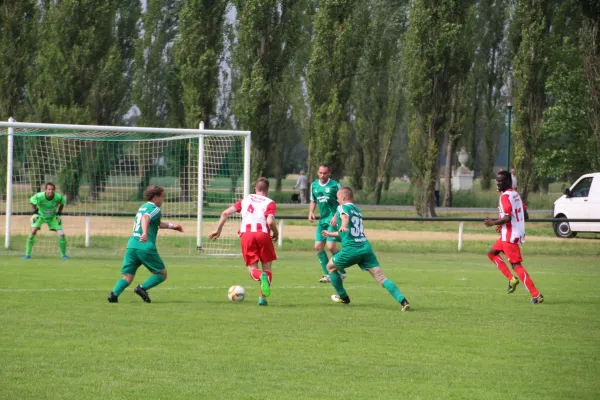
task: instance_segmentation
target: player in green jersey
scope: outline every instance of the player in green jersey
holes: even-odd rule
[[[156,241],[158,229],[172,229],[183,233],[183,227],[179,224],[161,222],[161,207],[165,198],[164,188],[157,186],[149,186],[146,190],[144,196],[147,202],[140,207],[135,217],[132,235],[128,242],[121,272],[123,277],[117,281],[107,300],[112,303],[117,303],[119,295],[131,284],[140,265],[143,265],[153,274],[148,278],[133,291],[142,298],[144,302],[151,303],[147,291],[167,280],[167,270],[157,250]]]
[[[353,193],[351,188],[343,187],[337,193],[337,198],[340,205],[337,212],[341,220],[339,232],[322,231],[325,237],[341,237],[342,245],[342,250],[333,255],[327,266],[331,282],[338,294],[330,296],[334,302],[348,304],[350,300],[343,286],[342,279],[338,271],[341,268],[346,268],[356,264],[363,270],[368,271],[375,280],[386,289],[401,306],[402,311],[408,311],[410,307],[408,301],[398,288],[395,283],[384,275],[377,259],[364,233],[363,218],[361,212],[353,203]]]
[[[314,250],[315,249],[324,275],[318,282],[325,283],[330,282],[330,278],[328,274],[327,267],[328,258],[324,248],[326,243],[328,249],[333,256],[337,251],[336,243],[340,241],[338,237],[324,237],[321,232],[325,230],[331,232],[335,231],[336,220],[335,216],[338,205],[337,193],[341,186],[337,181],[330,179],[331,175],[331,168],[326,164],[321,164],[318,169],[318,175],[319,179],[314,181],[311,185],[310,192],[310,200],[308,220],[312,222],[316,220],[314,212],[318,204],[320,216],[316,229]],[[342,278],[345,278],[345,274],[342,269]]]
[[[56,188],[54,183],[48,182],[45,186],[44,192],[37,193],[30,198],[30,202],[34,213],[30,220],[32,230],[26,241],[26,251],[23,259],[27,259],[31,258],[31,253],[35,243],[36,234],[41,228],[43,224],[47,224],[49,229],[56,232],[59,238],[59,244],[60,254],[63,259],[68,259],[66,253],[67,241],[62,226],[62,221],[61,217],[64,206],[66,202],[64,196],[55,192]]]

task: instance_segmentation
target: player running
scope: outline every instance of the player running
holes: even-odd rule
[[[338,270],[358,264],[361,269],[368,271],[375,280],[387,290],[390,294],[401,306],[401,311],[409,311],[410,305],[395,283],[384,275],[377,259],[364,233],[363,218],[361,212],[353,203],[353,190],[348,187],[343,187],[337,193],[337,199],[340,205],[337,210],[337,214],[341,220],[341,226],[338,232],[323,230],[322,234],[326,237],[341,237],[342,249],[332,257],[327,266],[331,282],[338,295],[331,295],[333,302],[349,304],[350,300],[343,286],[343,282]]]
[[[37,193],[30,198],[30,202],[34,213],[30,220],[32,230],[26,241],[26,251],[23,259],[30,259],[32,250],[34,246],[37,233],[45,222],[50,230],[56,232],[59,238],[59,246],[61,258],[66,259],[70,258],[66,255],[67,241],[62,226],[62,221],[61,217],[64,206],[66,203],[64,196],[55,192],[57,188],[53,182],[46,183],[44,192]]]
[[[501,193],[499,201],[499,219],[495,220],[486,218],[484,222],[485,226],[496,226],[496,231],[501,232],[501,236],[488,251],[488,257],[506,277],[509,281],[507,294],[513,293],[521,280],[532,296],[531,304],[543,303],[544,297],[535,286],[528,273],[522,265],[522,258],[520,248],[520,244],[524,243],[525,233],[525,207],[518,193],[512,187],[511,174],[507,171],[500,171],[496,178],[497,190]],[[512,274],[500,255],[500,252],[504,252],[518,278]]]
[[[268,306],[266,298],[270,296],[270,287],[272,279],[271,265],[273,261],[277,259],[273,244],[278,238],[278,230],[275,223],[276,203],[267,196],[269,189],[269,179],[260,177],[257,181],[255,187],[255,194],[250,194],[222,212],[217,228],[209,237],[212,241],[219,238],[223,227],[228,218],[235,213],[241,213],[242,220],[239,232],[242,254],[249,273],[252,279],[261,283],[258,306]],[[259,260],[261,262],[262,272],[258,267]]]
[[[182,225],[177,224],[161,222],[161,207],[165,198],[164,188],[157,186],[149,186],[146,190],[144,196],[147,201],[139,209],[135,217],[132,235],[129,239],[121,270],[122,278],[118,280],[108,298],[109,303],[118,303],[118,297],[132,282],[139,267],[142,264],[153,274],[135,288],[134,292],[142,298],[145,303],[152,303],[147,292],[167,279],[167,271],[164,263],[157,251],[156,242],[158,229],[172,229],[183,233]]]
[[[328,258],[324,248],[326,242],[327,248],[333,256],[337,252],[336,243],[340,241],[338,237],[326,237],[322,235],[321,231],[327,231],[332,232],[336,230],[335,214],[339,204],[336,196],[338,191],[341,187],[340,183],[334,180],[330,179],[331,173],[330,167],[326,164],[321,164],[318,169],[318,175],[319,179],[314,181],[311,185],[308,221],[312,222],[316,220],[314,211],[318,203],[320,218],[316,227],[314,248],[317,254],[324,275],[320,278],[319,282],[324,283],[331,282],[327,269]],[[341,268],[342,278],[345,278],[345,271]]]

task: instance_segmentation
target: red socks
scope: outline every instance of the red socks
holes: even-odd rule
[[[506,276],[509,281],[513,278],[513,275],[503,260],[499,255],[488,253],[488,258],[493,262],[494,262],[502,274]]]
[[[256,281],[260,281],[260,277],[262,272],[261,270],[255,268],[250,271],[250,277]]]
[[[266,272],[269,284],[271,284],[272,278],[272,272],[270,271],[264,271]]]
[[[520,266],[514,267],[514,271],[518,276],[521,281],[533,297],[538,297],[540,293],[539,292],[535,286],[528,273],[521,264]]]
[[[250,275],[253,280],[258,281],[259,281],[263,271],[259,269],[255,268],[250,271]],[[265,271],[266,274],[268,279],[269,284],[271,283],[272,279],[272,272],[270,271]],[[260,292],[260,296],[264,296],[264,295],[261,289]]]

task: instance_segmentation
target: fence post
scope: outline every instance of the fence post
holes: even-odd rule
[[[458,242],[458,251],[459,253],[462,249],[463,235],[464,225],[464,221],[460,221],[459,223]]]
[[[85,247],[90,247],[91,227],[91,217],[88,215],[87,214],[85,221]]]
[[[283,238],[283,232],[284,220],[282,219],[280,219],[279,224],[279,231],[278,244],[278,248],[282,248]]]

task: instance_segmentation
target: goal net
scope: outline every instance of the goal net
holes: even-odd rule
[[[0,124],[0,218],[0,234],[5,236],[5,249],[24,252],[26,239],[31,230],[30,221],[32,210],[30,199],[33,194],[44,191],[45,183],[50,182],[56,184],[56,192],[65,196],[67,202],[63,211],[62,224],[68,243],[67,254],[123,254],[133,227],[134,217],[139,207],[145,202],[144,191],[150,184],[165,187],[166,198],[161,208],[163,221],[182,223],[185,233],[168,230],[160,230],[157,245],[160,253],[167,255],[236,255],[240,253],[237,235],[238,221],[228,221],[219,240],[212,242],[207,238],[216,226],[221,211],[249,192],[249,164],[250,132],[232,131],[41,124],[8,122]],[[37,235],[33,253],[59,253],[58,236],[44,225]]]

